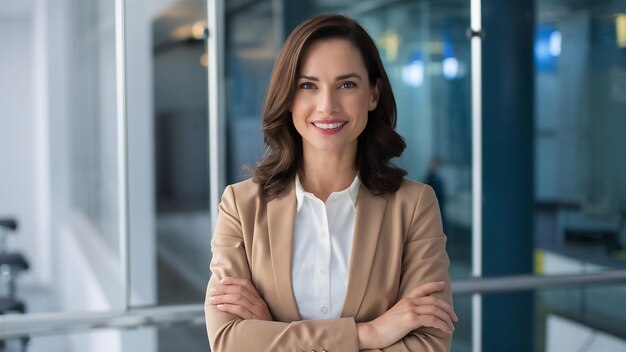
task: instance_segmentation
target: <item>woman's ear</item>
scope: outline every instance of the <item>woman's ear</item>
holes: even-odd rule
[[[371,111],[375,110],[377,106],[380,96],[379,87],[381,82],[380,79],[378,79],[375,86],[371,88],[369,105],[368,106],[368,110]]]

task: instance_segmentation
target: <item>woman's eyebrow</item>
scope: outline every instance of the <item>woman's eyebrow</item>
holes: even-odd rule
[[[356,73],[350,73],[342,75],[336,77],[335,79],[336,81],[343,80],[349,78],[357,78],[360,80],[362,80],[362,77]]]
[[[340,75],[335,78],[336,81],[343,80],[349,78],[357,78],[361,80],[362,80],[362,77],[356,73],[350,73],[346,74]],[[305,75],[301,75],[297,77],[299,78],[297,79],[306,79],[314,81],[319,81],[319,78],[312,76]]]

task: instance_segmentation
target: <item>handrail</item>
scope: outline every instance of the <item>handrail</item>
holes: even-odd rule
[[[583,274],[551,275],[528,275],[510,276],[494,278],[474,278],[470,279],[453,281],[453,294],[458,295],[465,295],[477,293],[482,294],[500,293],[505,292],[531,290],[542,288],[548,288],[574,286],[584,286],[622,282],[626,282],[626,270],[609,270],[599,272]]]
[[[0,317],[0,340],[25,336],[50,335],[73,332],[81,332],[101,328],[133,328],[156,325],[180,323],[204,323],[203,304],[193,304],[191,305],[181,305],[173,306],[131,309],[127,311],[119,310],[104,312],[69,312],[35,313],[23,315],[10,315]]]
[[[37,313],[22,315],[12,315],[0,317],[0,340],[26,336],[49,335],[85,331],[101,328],[132,328],[168,324],[183,323],[200,324],[204,323],[203,304],[198,304],[187,305],[167,306],[147,308],[136,308],[125,311],[93,312],[69,312]],[[454,295],[487,294],[572,286],[587,286],[592,285],[626,283],[626,270],[610,270],[601,272],[571,275],[552,275],[540,276],[534,275],[512,276],[493,278],[474,278],[454,281],[452,290]]]

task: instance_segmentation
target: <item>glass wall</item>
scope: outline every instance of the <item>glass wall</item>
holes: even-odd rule
[[[30,266],[17,277],[17,300],[25,302],[27,312],[44,312],[62,310],[121,309],[124,305],[123,287],[120,278],[123,261],[120,236],[120,202],[118,128],[117,114],[115,12],[114,1],[65,1],[56,2],[23,1],[18,4],[0,1],[0,30],[4,49],[0,59],[1,80],[0,111],[0,160],[2,167],[0,198],[0,217],[14,217],[19,224],[14,236],[9,234],[7,252],[22,254]],[[3,283],[2,295],[7,294]]]
[[[181,1],[126,1],[126,6],[127,82],[129,143],[130,243],[130,280],[133,291],[140,292],[146,285],[145,275],[146,269],[154,271],[154,295],[145,301],[131,295],[131,305],[136,306],[155,304],[164,305],[202,302],[208,276],[210,254],[209,175],[207,66],[206,39],[206,2],[199,0]],[[143,256],[144,260],[132,261]]]
[[[69,31],[72,35],[73,46],[70,50],[69,66],[77,68],[69,82],[69,94],[75,103],[71,104],[68,124],[70,128],[70,177],[71,205],[106,243],[108,251],[119,257],[119,244],[118,191],[117,136],[115,70],[115,38],[114,3],[102,1],[101,4],[74,2],[69,15],[73,20],[70,25]]]
[[[626,177],[626,74],[626,1],[573,2],[537,0],[534,55],[535,65],[535,209],[535,272],[539,274],[581,273],[626,268],[626,187],[623,181]],[[547,314],[569,319],[562,329],[575,329],[578,325],[590,328],[622,341],[611,350],[626,349],[626,331],[622,328],[626,323],[626,311],[608,302],[618,302],[626,293],[626,286],[545,292],[537,305]],[[555,341],[565,343],[568,337],[558,334],[555,330],[545,329],[537,339],[546,346]]]
[[[130,304],[133,308],[157,305],[200,304],[203,300],[209,275],[211,219],[209,209],[209,195],[208,60],[206,40],[207,16],[206,2],[202,0],[168,1],[125,1],[126,80],[128,121],[129,239]],[[175,346],[186,351],[206,351],[208,342],[205,329],[200,326],[189,328],[185,326],[162,326],[142,331],[153,340],[151,346],[132,333],[138,350],[171,351]],[[125,343],[124,348],[133,348]]]

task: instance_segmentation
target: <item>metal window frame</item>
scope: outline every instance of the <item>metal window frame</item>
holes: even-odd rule
[[[482,278],[482,205],[483,201],[482,172],[482,49],[482,29],[481,0],[470,0],[471,68],[471,84],[472,90],[471,94],[472,114],[471,118],[472,124],[472,278]],[[472,351],[477,352],[482,351],[482,296],[476,292],[472,297]]]
[[[225,102],[224,98],[225,84],[224,54],[225,50],[224,42],[225,22],[225,7],[224,0],[207,0],[207,25],[208,29],[207,48],[207,53],[209,64],[207,68],[209,119],[209,154],[210,212],[212,228],[211,234],[214,232],[219,206],[222,191],[226,185],[226,161],[226,137],[225,114]]]
[[[118,218],[119,254],[122,277],[122,285],[123,295],[122,304],[126,312],[130,310],[130,298],[131,294],[129,258],[128,213],[128,145],[126,95],[126,86],[125,15],[125,0],[115,0],[115,34],[116,90],[117,144],[117,170],[118,192]]]

